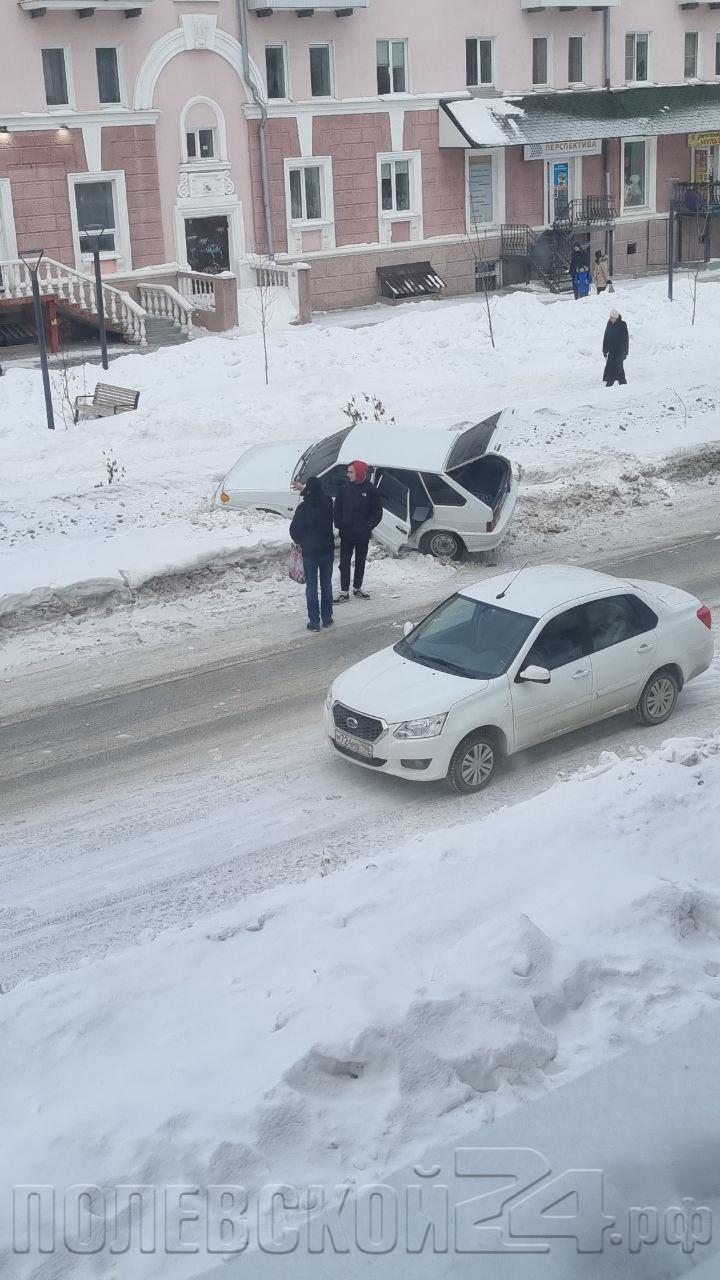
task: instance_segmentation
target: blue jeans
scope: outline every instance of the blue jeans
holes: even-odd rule
[[[332,579],[334,560],[334,551],[317,555],[303,554],[303,562],[306,581],[306,595],[308,618],[311,625],[318,626],[322,617],[323,624],[328,624],[332,619],[333,610]],[[320,602],[318,598],[318,578],[320,589]]]

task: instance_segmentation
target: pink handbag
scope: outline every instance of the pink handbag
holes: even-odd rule
[[[289,571],[289,576],[291,580],[299,584],[305,584],[305,575],[302,551],[300,547],[293,545],[291,552]]]

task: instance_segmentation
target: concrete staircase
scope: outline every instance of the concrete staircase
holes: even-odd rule
[[[176,327],[175,323],[169,318],[156,318],[148,315],[145,320],[146,347],[149,352],[164,347],[181,344],[187,341],[190,335],[181,329]]]

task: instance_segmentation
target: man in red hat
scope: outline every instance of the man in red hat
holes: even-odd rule
[[[356,598],[369,599],[368,593],[363,590],[364,573],[370,535],[382,518],[383,508],[377,489],[368,481],[368,465],[363,461],[355,460],[348,467],[348,483],[342,486],[335,501],[334,522],[340,534],[340,592],[335,599],[336,604],[349,601],[351,564],[354,555],[353,594]]]

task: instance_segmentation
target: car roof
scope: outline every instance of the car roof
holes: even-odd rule
[[[631,589],[628,583],[600,572],[573,566],[545,565],[525,567],[521,570],[487,578],[463,588],[460,594],[479,601],[497,604],[503,608],[537,618],[566,604],[570,605],[579,598]],[[505,588],[508,592],[501,600],[496,599]]]
[[[437,473],[443,472],[448,455],[457,438],[457,432],[449,429],[438,428],[406,427],[385,423],[370,423],[359,425],[351,429],[340,448],[337,463],[348,464],[354,460],[364,461],[371,466],[416,470]]]

